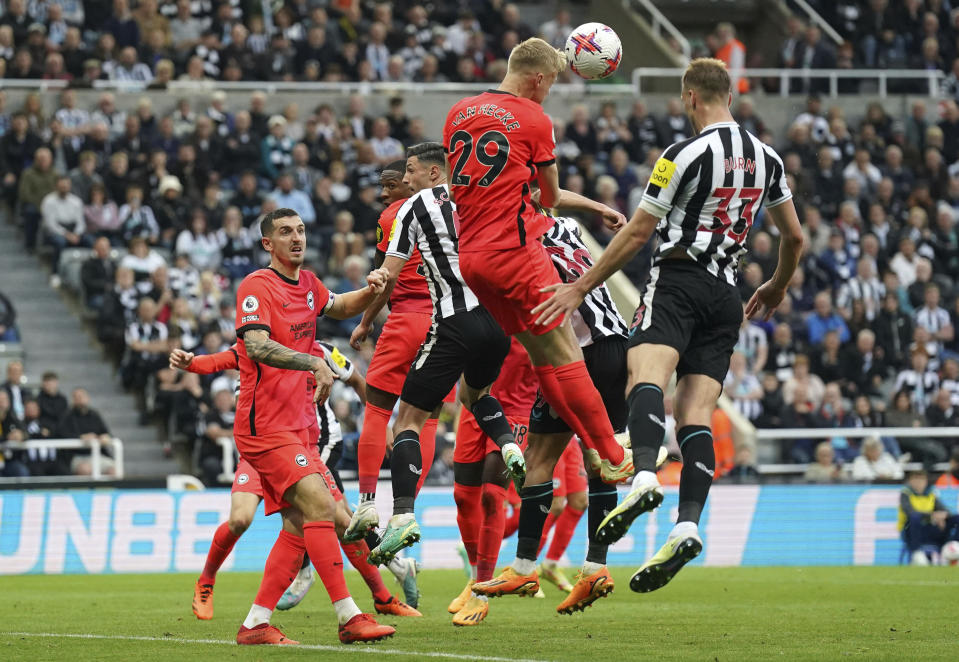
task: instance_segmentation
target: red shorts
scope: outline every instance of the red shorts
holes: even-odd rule
[[[241,457],[237,465],[231,492],[233,493],[240,492],[250,493],[262,497],[263,495],[261,481],[259,475],[245,459]]]
[[[564,496],[580,492],[588,492],[588,480],[583,461],[581,444],[574,438],[569,443],[555,466],[553,477],[553,497]]]
[[[544,287],[561,282],[544,246],[535,240],[522,247],[509,250],[468,252],[459,254],[461,274],[484,307],[492,314],[508,336],[527,330],[534,335],[542,335],[560,325],[560,319],[548,325],[536,325],[532,309],[549,298],[552,294],[539,291]]]
[[[375,350],[366,374],[367,384],[384,392],[397,395],[401,394],[406,377],[416,356],[426,337],[432,322],[432,315],[415,312],[391,312],[376,343]],[[455,388],[445,397],[444,402],[453,402],[455,398]]]
[[[307,429],[293,431],[284,431],[251,437],[244,435],[235,435],[236,445],[241,455],[248,463],[250,467],[259,474],[266,515],[270,515],[290,506],[282,497],[290,487],[306,476],[312,474],[319,474],[330,490],[335,500],[342,499],[331,473],[322,461],[314,439],[310,437],[311,432]],[[268,445],[268,450],[249,452],[250,445],[261,448]]]
[[[454,463],[471,463],[483,461],[488,454],[500,452],[500,448],[482,431],[469,411],[463,408],[460,417],[456,433],[454,452]],[[527,422],[507,416],[508,421],[512,428],[517,439],[517,443],[521,443],[525,438],[526,434]]]

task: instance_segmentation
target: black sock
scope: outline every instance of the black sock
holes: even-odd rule
[[[479,398],[471,407],[471,412],[482,431],[501,448],[506,444],[515,442],[513,432],[508,420],[500,404],[497,399],[488,394]]]
[[[374,530],[370,530],[367,534],[364,539],[368,546],[371,550],[378,546],[382,539],[378,532]]]
[[[678,513],[677,522],[690,521],[698,524],[713,478],[715,466],[715,455],[711,430],[708,426],[690,425],[682,428],[678,431],[677,436],[683,459],[683,466],[680,480]]]
[[[414,503],[416,486],[422,471],[422,460],[420,444],[418,433],[408,430],[404,430],[395,436],[391,459],[391,470],[394,501],[393,515],[414,513]]]
[[[375,501],[376,492],[370,492],[368,493],[360,493],[360,502],[362,503],[368,501]]]
[[[518,527],[517,558],[535,561],[538,555],[538,549],[545,521],[550,509],[553,497],[553,488],[552,481],[522,488],[520,495],[522,502]]]
[[[595,542],[595,533],[599,525],[609,512],[616,507],[618,498],[616,487],[607,484],[599,477],[589,478],[588,485],[588,508],[587,512],[588,526],[588,549],[586,557],[586,561],[605,565],[607,561],[607,555],[608,545]]]
[[[665,414],[662,389],[652,383],[639,383],[632,389],[627,398],[628,412],[628,420],[627,424],[631,441],[633,463],[636,471],[656,471],[656,460],[665,435]]]
[[[307,568],[311,563],[310,559],[307,553],[304,553],[303,560],[301,568]]]

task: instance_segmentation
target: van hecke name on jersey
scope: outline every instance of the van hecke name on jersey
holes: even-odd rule
[[[751,175],[755,173],[756,165],[753,159],[741,157],[730,157],[724,159],[725,172],[728,173],[737,170],[743,170],[748,171]]]
[[[478,115],[486,115],[498,120],[503,124],[507,132],[520,128],[520,124],[512,114],[507,109],[500,107],[495,104],[485,104],[480,106],[471,106],[458,113],[452,124],[455,127],[464,121]]]

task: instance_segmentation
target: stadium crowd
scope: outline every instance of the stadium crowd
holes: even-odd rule
[[[143,96],[130,114],[118,109],[113,92],[103,92],[93,108],[79,107],[73,89],[61,91],[55,108],[44,108],[39,94],[28,94],[21,108],[8,108],[0,89],[0,166],[4,200],[21,226],[28,251],[43,244],[56,264],[66,248],[90,247],[80,269],[81,294],[126,386],[140,394],[144,421],[156,420],[170,439],[185,439],[199,461],[220,452],[214,438],[231,424],[231,412],[217,407],[217,392],[234,390],[237,374],[202,377],[165,368],[171,343],[202,353],[221,351],[234,341],[233,290],[238,280],[262,264],[257,218],[278,206],[295,208],[309,227],[308,263],[334,290],[355,288],[369,268],[378,215],[378,171],[412,144],[437,137],[395,97],[382,117],[368,115],[364,98],[355,95],[342,113],[325,104],[268,114],[266,95],[255,91],[244,108],[231,105],[213,86],[205,103],[178,99],[173,108],[157,109]],[[959,302],[956,288],[959,276],[959,105],[948,97],[941,110],[917,100],[906,117],[890,117],[879,103],[870,105],[861,116],[847,116],[814,94],[784,132],[765,124],[751,96],[737,97],[734,114],[741,125],[781,152],[807,237],[806,251],[787,300],[770,323],[745,323],[725,386],[739,411],[759,427],[837,428],[832,440],[783,443],[780,461],[810,464],[809,481],[897,479],[905,456],[928,464],[948,459],[951,440],[844,438],[843,427],[955,425],[959,422]],[[103,3],[26,3],[44,17],[24,19],[24,3],[13,0],[0,20],[0,48],[10,32],[15,39],[1,55],[23,60],[30,44],[82,66],[93,52],[112,72],[152,72],[140,49],[166,24],[175,45],[158,44],[176,73],[214,52],[221,69],[232,68],[227,51],[262,36],[265,54],[285,53],[289,40],[304,48],[319,38],[329,44],[330,62],[293,50],[273,73],[255,69],[262,59],[236,57],[252,67],[244,76],[298,78],[298,66],[320,61],[319,78],[338,81],[336,59],[355,55],[358,68],[388,75],[394,52],[440,43],[458,55],[479,39],[491,53],[530,33],[506,3],[471,3],[472,12],[424,14],[419,4],[392,3],[406,23],[394,20],[388,3],[350,4],[341,12],[307,3],[287,3],[273,16],[271,37],[239,3],[142,2],[133,11],[121,0],[105,15],[95,13]],[[628,111],[606,102],[594,113],[583,103],[553,118],[562,185],[631,215],[661,149],[693,134],[678,98],[656,116],[638,99]],[[750,252],[740,274],[744,302],[776,266],[776,237],[759,213],[750,235]],[[757,480],[754,453],[727,453],[736,480]],[[358,433],[359,404],[345,399],[336,410],[349,442]],[[343,348],[356,320],[321,325],[319,332]],[[568,14],[561,12],[539,31],[555,43],[567,33]],[[635,283],[642,284],[652,252],[651,245],[626,270]],[[95,39],[89,52],[67,58],[68,34]],[[601,242],[609,239],[599,217],[579,219]],[[189,48],[176,47],[187,24],[196,36]],[[59,50],[49,48],[59,22],[66,22]],[[203,62],[198,75],[230,80]],[[368,344],[356,358],[362,370],[373,352]],[[502,30],[475,31],[493,20]],[[482,56],[488,74],[497,58]],[[90,27],[107,26],[98,37]]]

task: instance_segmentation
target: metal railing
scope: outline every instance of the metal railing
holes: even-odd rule
[[[812,24],[813,23],[837,45],[841,45],[843,40],[840,34],[817,12],[804,0],[792,0],[793,3],[800,8]]]
[[[928,96],[935,98],[940,95],[940,86],[945,74],[941,71],[897,69],[893,70],[875,69],[812,69],[748,68],[743,70],[741,76],[749,78],[774,78],[779,80],[779,96],[786,97],[790,95],[790,85],[793,80],[827,80],[829,85],[829,97],[839,97],[839,80],[877,81],[877,96],[884,98],[888,96],[888,82],[902,80],[923,81],[927,87]],[[677,92],[684,69],[675,68],[640,67],[632,71],[632,81],[637,95],[642,93],[643,79],[656,78],[670,78],[676,81]]]
[[[29,477],[25,479],[13,478],[0,479],[5,482],[26,480],[33,481],[43,478],[47,481],[83,482],[91,480],[116,480],[124,478],[124,449],[122,441],[113,436],[108,442],[112,452],[113,470],[113,475],[105,475],[103,469],[103,443],[99,438],[85,439],[74,438],[68,439],[38,439],[23,441],[8,441],[3,444],[2,450],[21,451],[52,449],[59,450],[90,450],[91,476],[68,475],[48,477]]]
[[[690,43],[685,37],[650,0],[623,0],[623,5],[635,12],[638,6],[645,10],[649,15],[648,21],[654,34],[662,38],[664,32],[674,39],[678,44],[682,54],[687,62],[691,59],[692,51]]]

